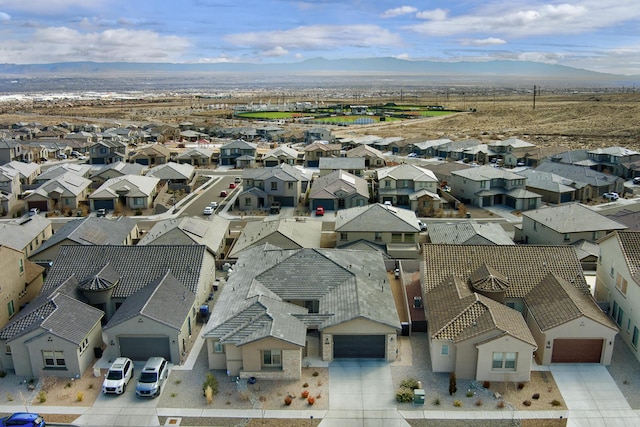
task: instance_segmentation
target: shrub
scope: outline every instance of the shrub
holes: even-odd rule
[[[525,400],[524,402],[523,400],[523,405],[528,407],[531,406],[532,402],[529,400]]]
[[[413,390],[418,389],[419,387],[418,380],[417,380],[413,378],[407,378],[409,379],[404,379],[400,384],[401,387],[406,388]]]
[[[452,372],[451,374],[450,372],[449,383],[449,394],[452,395],[456,393],[457,391],[456,376],[454,372]]]
[[[312,376],[317,377],[319,374],[319,372],[315,371],[312,373]]]
[[[468,390],[466,394],[466,397],[473,397],[474,395],[474,393],[470,390]]]
[[[554,400],[550,402],[552,406],[556,407],[561,406],[562,406],[562,404],[559,400],[555,399]]]
[[[478,398],[475,402],[475,406],[479,406],[478,407],[483,405],[483,400],[480,398]]]
[[[521,390],[525,387],[525,383],[521,382],[517,384],[517,386],[519,390]]]
[[[315,398],[311,396],[310,395],[307,399],[307,401],[309,405],[313,405],[315,402]]]
[[[170,397],[174,397],[173,398],[177,397],[177,393],[176,392],[172,392],[170,395]]]
[[[303,385],[303,388],[305,388],[309,387],[309,384],[305,382]]]
[[[483,388],[487,389],[490,388],[490,382],[488,381],[484,381],[483,384]]]
[[[138,209],[136,210],[134,215],[137,216],[141,216],[142,214],[142,210],[140,209]]]
[[[462,401],[458,400],[454,400],[453,405],[455,407],[462,407]]]
[[[301,394],[301,397],[306,399],[307,398],[309,397],[309,391],[307,390],[303,390]]]
[[[0,378],[4,378],[7,374],[7,372],[3,370],[0,370]]]
[[[177,385],[178,385],[182,382],[180,381],[182,380],[178,379],[173,382]]]
[[[37,397],[39,402],[41,403],[45,403],[47,399],[47,392],[42,390],[38,393]]]
[[[532,399],[537,400],[540,398],[540,394],[538,393],[536,393],[532,395]]]
[[[396,393],[396,401],[403,403],[404,402],[412,402],[413,400],[413,392],[411,389],[402,387]]]
[[[207,385],[205,389],[205,393],[207,404],[211,404],[213,401],[213,395],[214,395],[212,387],[209,385]]]
[[[206,376],[202,389],[206,397],[207,386],[211,388],[212,396],[218,393],[218,386],[216,377],[211,373],[207,373]]]
[[[441,400],[440,397],[436,397],[433,401],[433,403],[435,406],[439,406],[441,404]]]
[[[503,409],[506,405],[504,400],[502,399],[498,400],[498,401],[496,405],[496,408],[501,409]]]
[[[65,388],[71,388],[72,384],[69,380],[65,385]]]
[[[13,395],[9,392],[7,392],[6,395],[6,400],[10,402],[14,400],[14,399]]]
[[[82,402],[84,397],[84,392],[80,391],[78,392],[77,393],[76,398],[77,402]]]

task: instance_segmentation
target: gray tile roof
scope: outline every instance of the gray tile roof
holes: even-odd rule
[[[293,219],[257,221],[248,222],[237,239],[229,255],[232,258],[236,258],[240,252],[250,247],[261,245],[268,242],[282,249],[319,248],[321,243],[322,233],[322,222],[318,221],[300,221]]]
[[[128,297],[122,304],[104,328],[106,330],[133,318],[139,316],[147,317],[179,331],[182,327],[195,301],[195,294],[189,290],[177,279],[168,270],[165,274]]]
[[[202,245],[190,245],[186,246],[172,245],[123,246],[109,245],[80,246],[61,246],[59,254],[46,279],[43,289],[45,291],[55,288],[73,275],[80,283],[91,276],[108,263],[120,274],[121,278],[113,294],[113,298],[126,298],[162,275],[168,270],[191,292],[197,293],[203,259],[206,248]]]
[[[218,256],[218,251],[226,235],[229,228],[230,220],[217,215],[212,215],[210,219],[206,220],[198,217],[182,217],[158,221],[143,237],[138,243],[138,245],[170,245],[174,244],[183,245],[190,245],[195,244],[207,246],[207,250],[213,254]]]
[[[283,163],[273,167],[244,169],[242,173],[243,179],[264,180],[273,177],[275,177],[281,181],[288,182],[303,181],[308,180],[298,168],[284,163]]]
[[[575,192],[573,191],[577,190],[570,185],[574,182],[573,181],[555,174],[538,170],[529,169],[525,169],[515,172],[520,175],[521,175],[527,179],[527,187],[559,193]]]
[[[572,203],[551,207],[547,207],[523,212],[522,215],[558,233],[576,233],[605,230],[609,231],[626,229],[627,227],[600,214],[579,203]]]
[[[365,169],[365,161],[364,157],[323,157],[319,159],[319,169],[329,169],[333,170],[335,169],[356,170],[360,169],[361,170]]]
[[[65,197],[77,196],[87,189],[91,183],[91,180],[85,178],[72,172],[67,172],[45,182],[37,188],[37,192],[47,195],[52,192],[60,192]]]
[[[191,179],[196,167],[186,163],[182,163],[168,162],[168,163],[155,166],[148,171],[145,175],[149,177],[154,177],[163,180],[169,180],[173,179],[180,180],[186,180]]]
[[[368,184],[366,180],[342,170],[336,170],[326,175],[318,177],[314,182],[311,188],[309,195],[309,199],[337,199],[336,193],[340,191],[346,193],[345,197],[356,193],[368,198],[369,194]]]
[[[136,220],[126,217],[120,217],[116,219],[112,219],[93,217],[86,217],[88,218],[74,220],[67,222],[35,251],[29,256],[37,259],[36,255],[66,240],[81,245],[122,245],[137,226]]]
[[[417,217],[413,211],[396,207],[389,207],[379,203],[371,205],[346,209],[338,211],[336,217],[335,226],[336,232],[368,232],[372,231],[381,232],[418,232],[420,231],[417,221]]]
[[[586,185],[590,185],[595,187],[608,186],[622,179],[615,176],[601,173],[587,167],[561,163],[551,162],[544,162],[535,169],[536,171],[549,172],[568,179],[572,181],[575,188],[581,188]]]
[[[514,245],[513,241],[505,231],[499,224],[491,222],[485,222],[481,223],[472,220],[468,221],[457,221],[449,223],[426,221],[427,230],[430,242],[434,244],[459,244],[482,245]]]
[[[446,245],[424,244],[423,249],[424,257],[427,267],[424,272],[424,286],[426,292],[440,284],[446,277],[453,275],[465,280],[482,265],[486,264],[502,274],[507,278],[510,285],[506,293],[506,298],[522,298],[551,271],[583,291],[589,289],[585,280],[581,265],[572,246],[503,245]]]
[[[380,180],[389,177],[395,180],[411,180],[415,182],[437,182],[438,180],[435,174],[430,170],[411,164],[402,164],[400,165],[387,167],[377,170],[377,178]]]
[[[609,328],[618,331],[617,327],[598,306],[589,292],[584,292],[553,273],[549,273],[526,295],[524,299],[531,314],[542,331],[548,330],[584,316]]]
[[[525,179],[524,177],[513,172],[501,168],[497,168],[489,166],[479,166],[460,170],[452,171],[451,174],[463,177],[475,181],[479,181],[497,179],[516,180],[521,179]]]
[[[143,171],[149,167],[138,163],[115,162],[100,168],[96,170],[91,173],[91,177],[98,176],[102,175],[105,172],[112,170],[119,172],[122,175],[141,175]]]
[[[92,199],[109,198],[118,197],[118,190],[125,189],[127,190],[126,197],[146,197],[153,193],[160,180],[159,178],[134,175],[125,175],[109,179],[105,182],[89,196]]]
[[[252,248],[242,252],[234,269],[218,298],[215,309],[206,328],[205,337],[217,337],[229,342],[246,342],[248,336],[253,340],[273,336],[304,346],[304,333],[310,321],[323,322],[315,325],[321,329],[357,318],[363,318],[398,328],[400,324],[392,293],[387,281],[387,275],[382,256],[373,252],[333,249],[315,249],[281,250],[266,245]],[[283,300],[319,300],[319,313],[310,313],[308,319],[306,310]],[[276,322],[280,333],[276,335],[270,322]],[[234,338],[233,330],[242,330],[242,336]],[[265,317],[265,310],[266,306],[269,317]]]

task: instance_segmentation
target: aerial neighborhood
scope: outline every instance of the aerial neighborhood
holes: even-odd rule
[[[430,369],[473,381],[529,381],[534,367],[567,363],[612,365],[617,335],[639,361],[640,332],[640,153],[621,147],[558,151],[538,146],[523,136],[490,141],[427,135],[421,140],[397,137],[348,136],[314,125],[295,135],[277,126],[208,129],[185,121],[179,125],[117,125],[110,128],[89,124],[2,123],[0,130],[0,262],[3,279],[0,288],[0,370],[28,377],[80,377],[99,360],[164,358],[171,366],[183,366],[195,339],[204,340],[208,369],[244,380],[299,380],[309,358],[327,362],[348,358],[397,361],[402,337],[426,336]]]

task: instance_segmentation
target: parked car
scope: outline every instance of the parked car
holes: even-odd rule
[[[214,201],[212,201],[209,206],[213,209],[215,210],[218,206],[218,202]]]
[[[388,200],[386,201],[384,201],[384,205],[387,206],[392,206],[392,202]]]
[[[71,152],[71,155],[74,157],[78,158],[82,156],[83,156],[83,154],[79,152],[74,150],[74,151]]]
[[[633,184],[636,185],[640,185],[640,177],[637,177],[633,178]]]
[[[67,155],[63,153],[61,153],[57,155],[57,158],[61,160],[63,160],[67,159]]]
[[[168,377],[168,362],[162,357],[151,357],[146,362],[138,379],[136,387],[136,395],[140,397],[155,397],[160,395],[163,385]]]
[[[412,158],[417,157],[417,153],[413,152],[411,153],[409,153],[407,157]]]
[[[41,161],[39,162],[47,162],[48,160],[49,159],[45,157],[41,157],[39,160]]]
[[[425,223],[419,220],[418,221],[418,225],[421,231],[426,231],[427,227]]]
[[[606,192],[608,193],[604,193],[603,196],[604,199],[608,199],[610,201],[615,201],[619,199],[619,197],[618,193],[614,192]]]
[[[319,205],[316,209],[316,216],[323,216],[325,212],[324,207],[320,206]]]
[[[276,201],[275,201],[271,204],[270,209],[270,214],[279,214],[280,212],[281,207],[281,203]]]
[[[9,416],[4,418],[0,419],[0,426],[20,426],[39,427],[43,427],[46,425],[44,419],[39,414],[26,412],[16,412]]]
[[[210,207],[212,206],[206,206],[203,211],[203,215],[212,215],[214,212],[214,208]]]
[[[227,197],[228,195],[227,191],[224,190],[220,192],[220,197]]]
[[[101,208],[97,210],[97,217],[106,217],[107,211],[106,209],[102,208]]]
[[[241,183],[241,177],[235,177],[234,179],[234,183],[238,184]]]
[[[111,393],[122,394],[126,391],[126,386],[133,376],[134,372],[134,367],[133,362],[131,359],[124,357],[119,357],[113,362],[108,371],[103,382],[102,391],[105,394]]]
[[[29,216],[34,216],[39,214],[40,213],[40,209],[36,207],[29,209]]]

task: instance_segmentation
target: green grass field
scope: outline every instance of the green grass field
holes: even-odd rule
[[[270,111],[266,111],[262,112],[247,112],[237,113],[236,116],[239,117],[251,119],[283,119],[299,117],[303,117],[305,115],[301,113]]]

